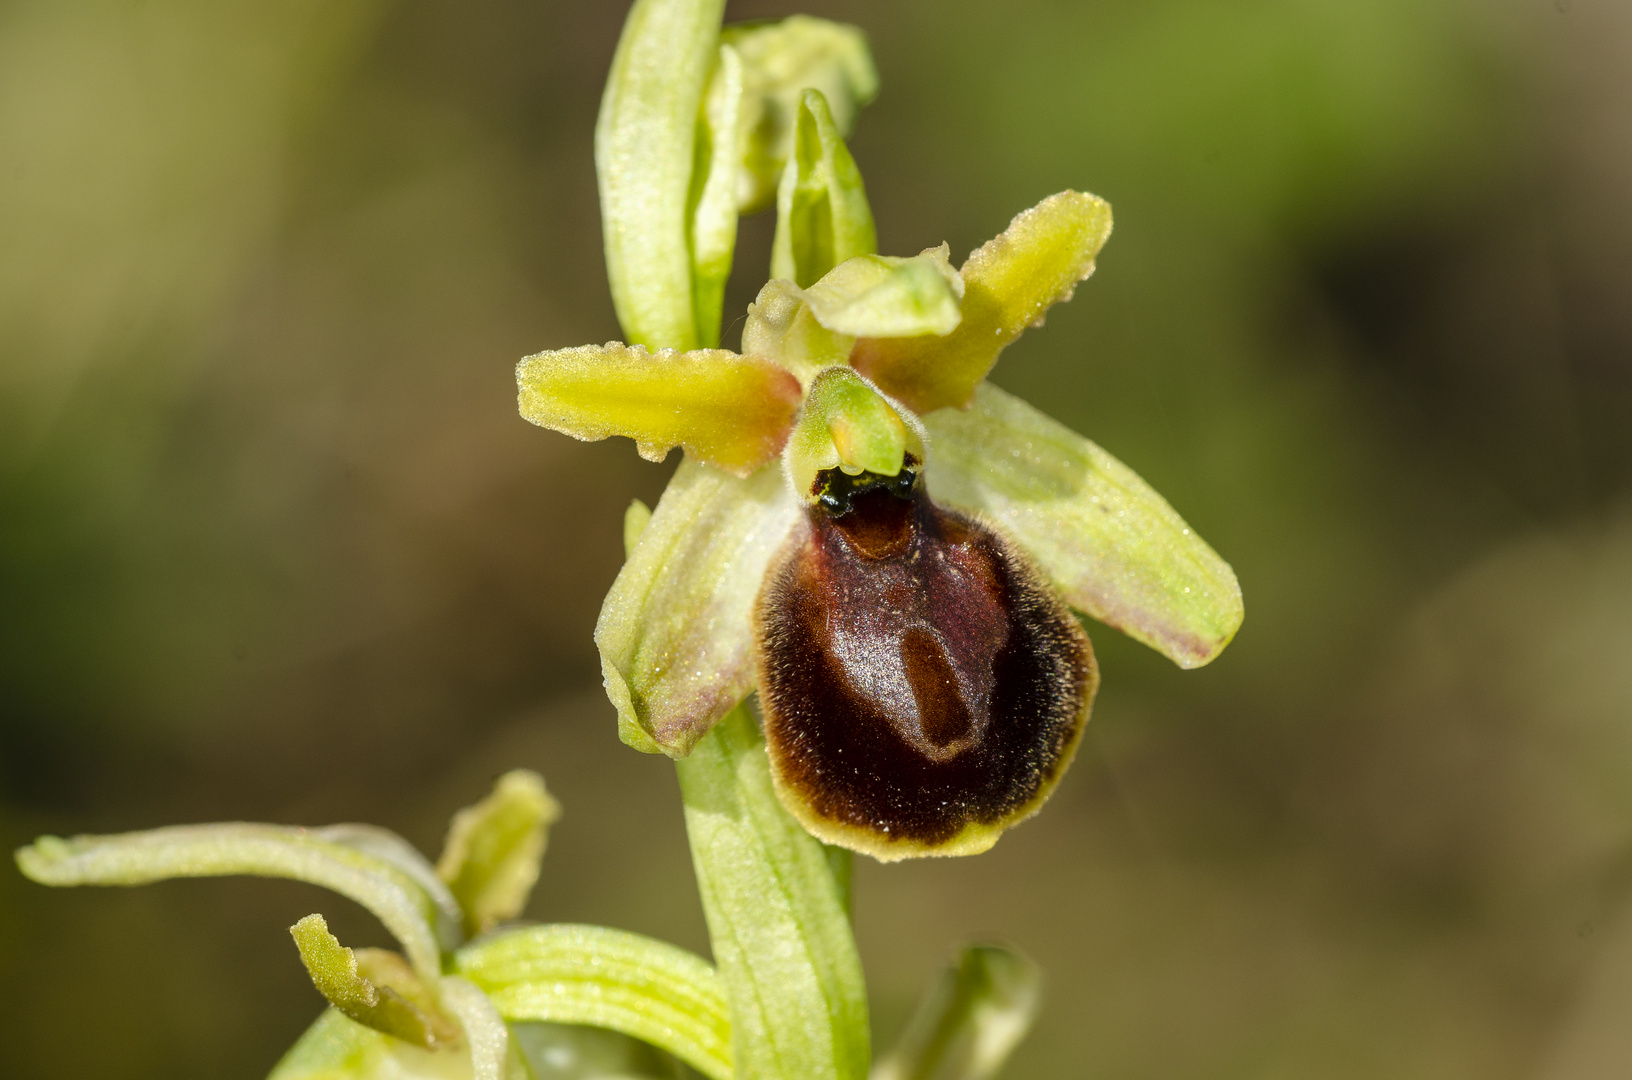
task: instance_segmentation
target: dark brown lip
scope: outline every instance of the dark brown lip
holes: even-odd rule
[[[761,698],[773,770],[781,792],[805,808],[800,818],[832,823],[835,843],[863,831],[884,843],[935,847],[960,834],[970,824],[997,826],[1024,816],[1052,789],[1074,749],[1096,680],[1091,648],[1079,624],[1011,545],[978,521],[937,506],[914,481],[903,496],[886,484],[864,483],[842,493],[849,508],[835,515],[819,500],[772,567],[760,594],[757,631]]]

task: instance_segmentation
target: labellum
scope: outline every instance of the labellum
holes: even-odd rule
[[[817,837],[889,861],[912,856],[969,854],[989,848],[1003,829],[1035,812],[1060,779],[1074,754],[1098,681],[1090,642],[1077,621],[1015,548],[982,523],[937,505],[926,496],[910,453],[897,476],[819,472],[804,519],[770,569],[758,598],[756,636],[764,725],[777,790],[787,808]]]

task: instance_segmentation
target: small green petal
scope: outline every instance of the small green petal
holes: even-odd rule
[[[476,804],[455,813],[437,869],[464,911],[466,933],[472,936],[487,931],[500,922],[520,916],[538,876],[549,827],[560,815],[560,806],[548,793],[541,777],[529,770],[516,769],[499,778],[491,794]]]
[[[743,70],[738,54],[730,45],[722,45],[705,94],[696,138],[696,162],[693,179],[695,198],[691,213],[692,300],[699,344],[708,347],[718,346],[725,286],[731,270],[737,233],[737,190],[740,154],[738,145],[743,101]]]
[[[869,255],[858,256],[842,262],[804,292],[816,320],[829,330],[857,337],[907,337],[948,334],[960,324],[964,286],[959,273],[950,266],[948,246],[944,244],[909,258]]]
[[[784,466],[791,489],[807,502],[815,500],[818,473],[837,468],[852,476],[866,472],[884,476],[899,475],[909,453],[922,463],[926,453],[921,424],[909,413],[903,415],[870,384],[847,367],[832,367],[816,376],[807,393],[804,407],[784,455]]]
[[[302,960],[317,989],[330,1004],[358,1022],[399,1039],[429,1049],[458,1038],[458,1031],[432,1009],[423,1008],[408,995],[388,984],[378,983],[359,972],[359,955],[342,945],[330,932],[322,915],[310,914],[290,928]],[[398,958],[398,979],[414,980],[411,970]],[[384,967],[388,962],[376,957],[376,967]]]
[[[689,757],[677,763],[695,870],[720,976],[730,1000],[734,1059],[738,1076],[816,1080],[864,1080],[870,1057],[866,989],[842,894],[834,880],[824,848],[785,811],[774,793],[764,743],[746,706],[740,706],[704,738]]]
[[[997,945],[965,947],[954,964],[936,979],[891,1050],[875,1065],[871,1080],[988,1080],[995,1075],[1033,1023],[1040,1001],[1041,972],[1035,963],[1017,952]]]
[[[43,837],[16,852],[17,863],[27,877],[46,885],[135,885],[176,878],[242,875],[290,878],[326,887],[353,900],[373,913],[399,939],[421,979],[433,980],[440,972],[440,948],[434,927],[440,909],[432,893],[391,862],[322,836],[320,831],[272,825],[231,823],[173,827],[111,836]]]
[[[818,322],[810,307],[807,291],[784,279],[773,279],[764,286],[749,309],[743,332],[742,348],[746,355],[772,361],[795,375],[802,384],[808,384],[818,372],[828,367],[845,364],[855,343],[854,336],[834,332]]]
[[[689,239],[698,126],[707,80],[717,61],[717,45],[724,0],[635,0],[616,49],[597,124],[595,146],[608,276],[619,320],[630,341],[654,347],[689,349],[704,344],[695,324],[692,290],[693,260]]]
[[[803,89],[819,89],[829,105],[834,123],[841,136],[849,136],[857,110],[877,96],[878,79],[864,33],[855,27],[801,14],[780,21],[726,26],[720,40],[734,47],[743,59],[745,92],[738,200],[741,213],[754,213],[772,205],[791,144]]]
[[[1160,651],[1182,667],[1195,668],[1210,662],[1231,641],[1243,617],[1241,592],[1233,571],[1142,479],[1095,444],[990,384],[980,385],[970,410],[945,410],[924,418],[937,452],[925,477],[933,499],[976,513],[997,524],[1031,556],[1073,607]]]
[[[827,101],[819,90],[806,89],[802,94],[791,155],[784,170],[777,195],[778,219],[772,250],[771,277],[790,280],[801,287],[808,287],[846,259],[876,252],[876,232],[861,175],[831,115]]]
[[[658,462],[675,446],[739,476],[747,476],[776,455],[784,444],[800,402],[798,380],[771,362],[718,350],[647,352],[644,347],[612,343],[535,354],[517,366],[520,412],[529,421],[588,442],[619,434],[633,438],[642,457]]]
[[[604,603],[595,633],[607,691],[619,714],[620,738],[637,749],[683,757],[699,737],[753,689],[751,625],[753,606],[765,569],[792,529],[799,512],[779,469],[765,468],[744,481],[688,457],[676,473]]]
[[[730,1020],[722,986],[713,966],[688,951],[647,937],[597,926],[549,925],[510,931],[471,945],[455,955],[454,970],[485,992],[505,1019],[591,1025],[622,1032],[670,1052],[715,1080],[732,1080]]]
[[[1040,324],[1049,306],[1070,299],[1076,285],[1093,272],[1095,257],[1110,234],[1112,222],[1109,204],[1091,195],[1068,191],[1052,196],[1015,217],[1006,231],[970,255],[961,270],[964,288],[961,326],[942,339],[865,339],[858,342],[851,363],[889,394],[922,415],[947,406],[965,406],[1002,351],[1029,326]]]

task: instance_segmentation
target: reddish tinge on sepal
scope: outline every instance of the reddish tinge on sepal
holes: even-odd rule
[[[897,477],[822,473],[814,501],[767,575],[757,606],[756,646],[764,723],[776,788],[784,804],[817,838],[889,861],[914,856],[972,854],[989,848],[1004,829],[1036,811],[1060,779],[1074,754],[1098,681],[1092,649],[1080,625],[1016,550],[987,526],[929,501],[910,461]]]

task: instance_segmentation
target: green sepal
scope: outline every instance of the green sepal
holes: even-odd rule
[[[624,24],[601,105],[594,141],[608,275],[615,309],[629,341],[657,348],[695,349],[704,343],[695,322],[693,295],[692,211],[697,204],[692,181],[697,156],[697,132],[707,81],[718,60],[717,47],[724,0],[635,0]]]
[[[772,247],[771,277],[790,280],[802,288],[810,286],[837,265],[850,258],[876,252],[876,232],[861,175],[835,123],[823,93],[814,89],[803,90],[791,150],[779,185],[777,197],[778,219]]]
[[[679,467],[604,601],[595,631],[607,694],[618,711],[620,738],[634,749],[683,757],[702,734],[752,690],[754,682],[751,626],[754,601],[767,566],[792,529],[800,511],[779,469],[767,467],[743,480],[688,457]]]
[[[110,836],[42,837],[16,852],[17,863],[27,877],[46,885],[135,885],[176,878],[242,875],[289,878],[323,886],[354,900],[374,914],[400,942],[420,979],[432,982],[440,972],[440,943],[458,945],[459,926],[455,921],[439,942],[437,930],[441,909],[431,890],[392,862],[322,835],[322,831],[262,824],[230,823],[172,827]]]
[[[778,1080],[860,1080],[867,1075],[870,1056],[865,986],[844,903],[822,845],[787,814],[773,791],[764,742],[745,705],[738,707],[697,744],[690,756],[677,763],[694,866],[718,969],[730,1004],[733,1056],[738,1076]]]
[[[1076,285],[1093,272],[1095,257],[1112,231],[1110,204],[1094,196],[1066,190],[1017,215],[1005,231],[970,255],[960,270],[964,288],[961,325],[943,338],[865,338],[857,343],[850,362],[889,394],[921,415],[949,406],[965,406],[1002,351],[1029,326],[1040,325],[1049,306],[1070,299]]]
[[[289,928],[302,961],[320,994],[334,1007],[361,1024],[428,1050],[458,1039],[459,1029],[439,1014],[429,992],[400,957],[382,950],[354,951],[341,945],[329,930],[322,915],[312,913]]]
[[[932,499],[977,514],[1001,528],[1034,560],[1071,606],[1160,651],[1184,669],[1209,663],[1231,641],[1243,618],[1242,594],[1234,572],[1146,482],[1102,449],[1024,402],[984,382],[968,410],[945,409],[923,419],[937,450],[933,466],[925,476]]]
[[[878,78],[864,33],[855,27],[805,15],[793,15],[783,20],[726,26],[721,33],[722,43],[734,47],[742,59],[744,90],[739,178],[737,194],[739,211],[747,215],[767,208],[775,202],[778,183],[787,160],[803,89],[812,88],[820,91],[828,103],[835,126],[842,137],[849,137],[858,108],[871,102],[878,92]]]
[[[490,795],[474,805],[458,811],[453,818],[436,871],[461,906],[467,935],[473,936],[520,915],[537,880],[550,826],[559,817],[561,809],[536,772],[520,768],[500,776]]]
[[[875,1065],[871,1080],[991,1080],[1032,1025],[1040,1002],[1041,972],[1035,963],[1016,951],[997,945],[977,945],[964,948],[954,963],[933,982],[890,1051]]]
[[[783,463],[790,488],[806,503],[815,501],[817,474],[837,468],[852,476],[867,472],[883,476],[899,475],[909,453],[920,465],[926,458],[922,424],[909,412],[897,410],[875,387],[847,367],[831,367],[816,376],[808,390],[803,411],[784,452]]]
[[[524,359],[516,366],[520,414],[533,423],[589,442],[620,434],[634,439],[642,457],[660,462],[675,445],[685,448],[689,454],[740,476],[749,475],[780,452],[799,406],[801,392],[796,378],[772,362],[719,350],[649,352],[643,347],[612,343],[539,353]]]
[[[549,925],[509,931],[469,945],[455,955],[452,969],[485,992],[504,1019],[592,1025],[628,1034],[671,1053],[714,1080],[732,1080],[730,1020],[724,992],[713,966],[690,952],[644,936],[597,926]]]

